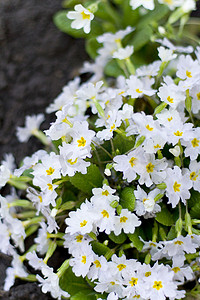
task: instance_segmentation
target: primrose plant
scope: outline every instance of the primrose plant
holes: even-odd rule
[[[27,116],[24,127],[17,127],[18,141],[27,142],[32,134],[44,144],[44,148],[25,158],[18,168],[11,154],[7,154],[0,167],[0,186],[3,192],[0,198],[0,249],[2,253],[12,256],[11,266],[7,269],[4,289],[9,291],[17,277],[29,281],[37,281],[43,293],[50,292],[52,297],[57,299],[86,300],[104,299],[113,300],[121,299],[125,300],[138,299],[144,300],[185,299],[189,296],[198,297],[200,290],[200,159],[200,48],[194,25],[198,20],[190,21],[189,14],[195,7],[195,0],[148,1],[104,0],[93,2],[64,1],[65,10],[55,14],[55,22],[61,30],[73,35],[86,38],[86,51],[95,60],[84,63],[79,76],[68,83],[52,104],[47,107],[46,113],[55,113],[55,119],[43,133],[39,128],[45,118],[43,114],[36,116]],[[5,196],[5,185],[10,185],[10,194]],[[58,256],[56,264],[50,259]],[[187,33],[192,27],[192,34]]]

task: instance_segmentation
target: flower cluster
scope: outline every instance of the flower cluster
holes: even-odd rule
[[[45,150],[39,150],[30,157],[25,157],[20,167],[16,167],[12,155],[6,155],[0,166],[0,188],[8,184],[12,186],[11,194],[0,198],[0,251],[13,257],[12,264],[8,269],[4,289],[9,290],[17,277],[33,281],[38,281],[44,293],[50,292],[55,299],[74,297],[78,298],[118,300],[142,299],[147,300],[182,299],[186,295],[184,284],[198,279],[200,268],[199,252],[200,248],[199,210],[200,204],[200,130],[199,126],[200,98],[200,48],[174,46],[167,38],[157,39],[157,59],[149,64],[137,66],[133,65],[134,49],[133,45],[122,46],[127,36],[134,34],[134,28],[129,26],[114,33],[107,32],[97,37],[97,42],[101,44],[94,63],[86,62],[81,71],[93,73],[87,82],[81,82],[81,77],[77,77],[65,86],[61,94],[46,109],[46,113],[55,113],[55,120],[45,132],[39,130],[40,124],[44,119],[43,115],[26,117],[25,127],[17,127],[18,140],[25,143],[33,134],[46,146]],[[93,14],[80,5],[76,5],[74,13],[68,13],[69,19],[76,19],[72,23],[72,28],[82,28],[88,33]],[[62,258],[62,264],[56,272],[47,262],[60,247],[64,247],[67,255]],[[142,5],[147,9],[154,9],[154,1],[129,1],[134,10]],[[108,78],[105,73],[106,66],[113,61],[117,64],[116,77]],[[193,1],[163,1],[172,9],[186,5],[194,5]],[[33,234],[33,245],[25,251],[26,238]],[[23,263],[25,259],[39,274],[33,275]],[[200,288],[198,283],[193,290],[194,294],[199,292]],[[74,290],[72,286],[79,285],[84,288]]]

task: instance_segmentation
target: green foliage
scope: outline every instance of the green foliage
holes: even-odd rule
[[[170,226],[174,224],[173,216],[170,212],[165,204],[161,203],[160,206],[161,206],[161,210],[160,212],[156,214],[156,221],[163,225],[168,226]]]
[[[70,182],[76,187],[80,190],[84,192],[89,195],[92,195],[92,189],[96,187],[101,187],[103,178],[98,167],[96,165],[92,164],[87,168],[87,174],[77,173],[72,177],[70,177]]]
[[[112,231],[111,234],[110,233],[109,237],[113,242],[117,244],[121,244],[125,242],[127,238],[127,235],[123,232],[117,236],[118,235],[115,235]]]
[[[128,234],[128,236],[130,240],[133,244],[134,247],[139,251],[141,251],[143,248],[143,243],[140,239],[139,237],[142,236],[140,237],[144,238],[144,233],[142,229],[143,228],[138,227],[140,228],[136,228],[134,233],[132,234]]]
[[[135,139],[131,137],[132,138],[129,138],[118,134],[114,137],[113,142],[115,150],[119,149],[120,154],[123,154],[127,152],[134,147],[135,143]]]
[[[112,60],[108,62],[104,70],[105,74],[108,76],[115,77],[119,77],[117,76],[123,75],[124,77],[124,73],[123,71],[119,66],[116,60]]]
[[[200,218],[200,193],[196,191],[192,191],[190,201],[187,201],[193,203],[194,203],[190,211],[190,214],[192,218]]]
[[[96,300],[96,295],[95,297],[96,293],[91,291],[90,292],[87,288],[87,290],[83,290],[75,294],[74,296],[70,297],[70,300]]]
[[[96,59],[95,58],[97,55],[97,50],[102,46],[97,42],[96,38],[91,38],[87,40],[86,43],[85,48],[86,46],[86,50],[89,55],[92,59]]]
[[[135,202],[136,198],[134,194],[134,188],[128,187],[127,187],[123,189],[120,196],[120,203],[123,208],[127,208],[128,210],[133,211],[135,207]]]
[[[70,266],[61,277],[60,280],[60,287],[65,291],[66,291],[72,296],[71,299],[77,299],[75,300],[82,299],[80,298],[74,298],[72,297],[78,294],[78,293],[82,293],[84,296],[85,297],[85,295],[89,295],[92,296],[93,290],[88,284],[82,277],[76,277],[74,273],[73,274],[72,269]],[[93,298],[87,298],[88,299],[93,300],[97,299],[95,297]],[[82,298],[83,299],[87,299],[86,298]]]
[[[91,243],[93,251],[100,256],[101,255],[105,255],[109,250],[110,252],[110,248],[105,245],[101,243],[96,241],[92,241]]]

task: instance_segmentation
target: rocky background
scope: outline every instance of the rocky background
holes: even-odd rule
[[[42,146],[34,137],[30,139],[28,143],[20,144],[16,137],[16,126],[23,126],[26,115],[44,113],[46,108],[61,91],[63,86],[76,75],[83,61],[87,59],[84,49],[84,41],[80,40],[76,40],[60,32],[54,25],[52,19],[54,13],[61,9],[61,0],[0,0],[0,161],[2,160],[5,153],[13,153],[16,159],[17,165],[26,155],[30,155]],[[9,265],[11,259],[0,253],[0,300],[42,300],[53,299],[48,295],[42,294],[37,284],[17,281],[15,286],[8,292],[5,293],[2,289],[5,276],[5,270]],[[53,115],[46,115],[46,120],[42,125],[42,129],[47,129],[53,119]]]
[[[0,162],[3,158],[4,153],[13,153],[16,159],[17,165],[26,155],[30,155],[42,145],[35,138],[31,138],[28,143],[20,144],[16,137],[16,126],[23,126],[26,115],[44,113],[45,109],[61,91],[62,87],[77,74],[78,70],[87,56],[84,50],[84,42],[81,40],[76,40],[60,32],[54,25],[52,19],[53,14],[61,8],[61,0],[0,0]],[[41,294],[39,287],[34,283],[26,283],[18,280],[8,293],[2,290],[6,269],[10,263],[10,259],[6,256],[0,253],[0,300],[47,300],[52,299],[50,295]],[[42,125],[42,129],[47,129],[53,119],[53,115],[46,115],[46,120]],[[198,10],[196,16],[200,15]]]

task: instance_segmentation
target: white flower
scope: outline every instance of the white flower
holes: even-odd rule
[[[127,210],[129,209],[122,209],[120,216],[115,216],[114,231],[115,235],[119,235],[123,229],[125,233],[134,233],[135,229],[135,227],[137,227],[141,225],[141,222],[135,214]]]
[[[175,166],[174,169],[167,168],[166,172],[167,176],[166,177],[165,182],[167,186],[166,191],[166,196],[169,198],[168,203],[171,203],[173,208],[177,205],[180,200],[185,204],[186,203],[186,199],[190,199],[190,194],[189,190],[192,186],[192,182],[189,180],[189,176],[188,174],[182,175],[181,169],[177,166]]]
[[[180,148],[177,144],[174,148],[170,148],[169,151],[171,153],[176,157],[178,157],[180,154]]]
[[[158,55],[160,58],[162,62],[167,62],[176,58],[177,56],[177,54],[173,54],[173,50],[164,48],[165,47],[161,46],[158,49]]]
[[[94,18],[94,14],[80,4],[74,6],[75,11],[71,11],[67,13],[67,17],[70,19],[75,20],[71,23],[71,27],[75,29],[78,29],[83,28],[84,31],[87,35],[90,31],[90,26],[91,20],[95,19]]]
[[[99,278],[101,272],[106,272],[108,268],[108,264],[106,259],[102,254],[99,258],[99,256],[95,254],[93,256],[93,263],[89,270],[88,275],[87,275],[89,279],[91,279],[93,281],[98,278]]]
[[[142,5],[143,7],[147,9],[152,10],[154,9],[154,1],[152,0],[130,0],[130,4],[133,10],[134,10],[140,6]]]
[[[41,228],[38,231],[38,235],[34,240],[34,241],[37,245],[37,251],[42,255],[46,253],[49,247],[50,243],[50,239],[48,239],[47,234],[47,225],[43,222],[40,223]]]
[[[34,131],[38,131],[40,125],[44,120],[44,116],[43,114],[39,114],[39,115],[26,116],[25,123],[25,127],[17,127],[17,131],[16,134],[20,142],[27,142],[30,137],[36,132]]]
[[[67,218],[66,217],[65,222],[68,226],[65,232],[67,233],[69,232],[70,234],[79,233],[83,234],[89,233],[93,230],[94,214],[91,209],[92,209],[92,205],[87,200],[86,203],[82,203],[80,209],[77,209],[77,211],[71,211],[69,214],[69,218]]]
[[[131,75],[126,81],[128,87],[127,92],[126,94],[131,96],[133,98],[140,98],[144,95],[152,96],[157,91],[151,88],[151,87],[154,83],[154,79],[152,78],[145,77],[141,79],[137,78],[135,75]]]
[[[91,245],[84,245],[84,247],[82,247],[73,252],[73,254],[74,258],[71,258],[69,264],[70,262],[70,266],[72,266],[72,269],[76,276],[81,276],[85,277],[88,273],[91,265],[94,260],[94,253],[92,250],[92,249]]]
[[[46,265],[43,260],[42,258],[38,258],[38,257],[35,251],[31,252],[29,252],[26,254],[26,258],[29,262],[29,264],[35,269],[36,269],[40,270],[46,266]]]
[[[7,268],[6,273],[6,277],[4,286],[4,290],[8,291],[13,284],[14,284],[15,278],[16,277],[21,277],[25,278],[29,275],[28,274],[25,269],[19,255],[15,252],[13,251],[12,255],[13,257],[12,264],[11,262],[12,267]]]
[[[146,160],[144,154],[144,150],[140,147],[138,147],[127,155],[121,155],[115,156],[113,160],[116,164],[114,164],[114,168],[116,171],[120,171],[123,172],[123,179],[127,179],[128,182],[130,182],[134,180],[137,176],[137,173],[139,173],[144,164]]]
[[[53,268],[51,268],[47,266],[41,268],[42,274],[44,275],[45,279],[44,279],[40,276],[37,273],[36,277],[37,279],[40,283],[39,286],[40,284],[43,293],[45,293],[50,292],[52,297],[61,300],[62,295],[63,296],[66,297],[70,297],[70,295],[66,292],[61,289],[59,285],[59,279],[58,275],[53,272]]]
[[[134,51],[134,47],[132,46],[127,46],[124,48],[120,48],[113,53],[113,58],[116,58],[121,60],[126,59],[127,59],[132,55]]]

